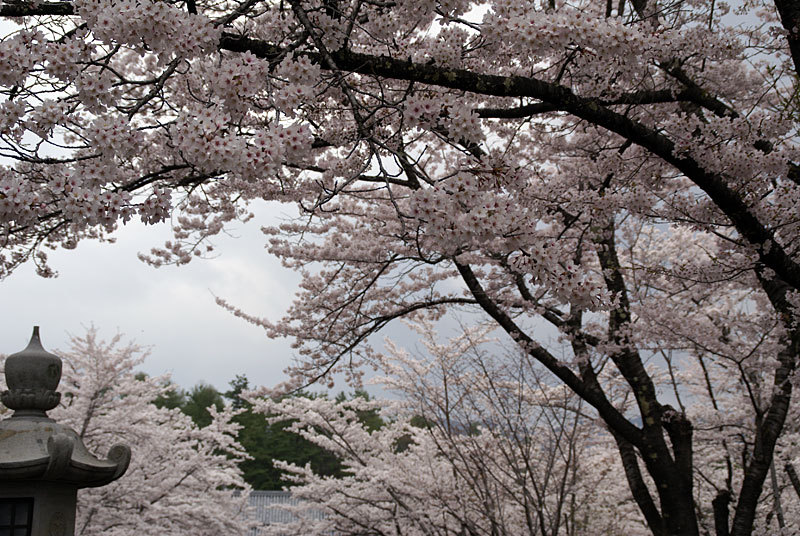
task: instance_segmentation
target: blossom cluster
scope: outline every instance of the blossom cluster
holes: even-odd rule
[[[613,302],[610,292],[597,276],[576,265],[570,261],[561,261],[559,253],[552,245],[545,242],[530,246],[526,251],[516,252],[509,258],[509,265],[512,270],[531,278],[531,282],[543,286],[551,291],[554,297],[566,303],[589,310],[600,310],[608,307]]]
[[[314,87],[318,82],[321,73],[319,65],[313,63],[304,55],[290,55],[278,64],[273,73],[274,78],[273,82],[272,101],[277,109],[290,116],[294,116],[297,110],[304,104],[312,101],[316,94]]]
[[[154,188],[152,194],[145,199],[140,208],[139,213],[143,222],[149,224],[157,223],[168,219],[171,213],[172,205],[171,199],[172,193],[169,189],[163,188]]]
[[[430,125],[438,117],[440,110],[440,105],[435,98],[428,97],[415,93],[406,98],[404,102],[404,118],[410,127]]]
[[[469,143],[480,143],[484,138],[485,134],[481,126],[477,113],[470,107],[463,103],[455,102],[447,107],[447,116],[443,121],[445,127],[448,134],[452,139]]]
[[[290,83],[273,91],[272,97],[275,107],[290,117],[293,117],[298,109],[305,103],[310,101],[314,96],[313,88],[306,85]]]
[[[112,89],[116,77],[108,70],[95,68],[93,67],[82,71],[75,82],[75,88],[78,92],[78,96],[81,102],[89,109],[95,111],[101,111],[114,102],[117,96],[116,92]]]
[[[203,75],[203,82],[208,86],[210,93],[241,113],[247,109],[244,100],[257,94],[264,89],[267,79],[268,65],[266,61],[257,57],[250,52],[239,54],[225,55],[219,63],[212,66],[207,66]]]
[[[474,109],[466,103],[453,98],[439,99],[415,92],[403,102],[403,119],[409,127],[420,127],[424,129],[436,129],[447,134],[448,138],[457,142],[478,143],[484,139],[485,135],[478,116]]]
[[[311,135],[307,126],[300,124],[283,125],[277,124],[267,128],[258,130],[250,136],[244,136],[227,130],[229,115],[219,107],[205,109],[192,116],[179,119],[172,127],[174,139],[184,158],[197,167],[213,173],[222,170],[227,170],[242,177],[252,179],[268,177],[275,174],[284,162],[298,162],[306,156],[312,143]]]
[[[74,221],[90,225],[103,225],[109,228],[113,228],[121,218],[124,222],[131,212],[129,205],[130,195],[124,192],[106,192],[98,196],[94,191],[83,188],[75,188],[67,195],[62,209],[65,215]]]
[[[344,42],[346,37],[341,22],[327,13],[318,11],[310,14],[310,19],[312,23],[319,32],[319,37],[328,51],[335,51],[340,49]]]
[[[63,81],[71,81],[76,79],[82,69],[81,63],[86,61],[91,57],[92,48],[85,40],[85,32],[79,31],[76,34],[66,39],[55,42],[48,42],[46,46],[46,55],[45,72],[51,76]]]
[[[501,197],[482,189],[478,179],[469,173],[462,173],[431,188],[422,189],[413,193],[408,202],[408,214],[419,221],[425,232],[429,247],[436,249],[442,248],[452,254],[466,249],[490,245],[494,247],[502,247],[501,237],[509,237],[525,228],[529,215],[508,197]]]
[[[104,155],[116,155],[122,158],[129,158],[139,153],[143,137],[142,133],[134,128],[123,116],[112,114],[106,114],[97,117],[85,130],[85,134],[92,144],[100,150]]]
[[[786,163],[796,155],[786,153],[783,147],[776,147],[768,151],[758,149],[759,140],[784,136],[790,125],[778,115],[755,113],[750,116],[733,118],[712,116],[702,120],[695,117],[682,120],[666,122],[666,126],[675,132],[676,145],[675,154],[687,154],[703,164],[704,168],[712,172],[724,174],[735,181],[750,182],[750,189],[754,178],[779,176],[786,173]]]
[[[519,17],[507,19],[502,12],[490,11],[485,15],[482,25],[482,33],[486,38],[503,41],[509,37],[500,32],[510,31],[531,54],[545,56],[549,51],[562,50],[571,46],[580,46],[603,58],[616,58],[620,60],[634,49],[641,60],[667,58],[672,50],[681,49],[683,54],[697,53],[717,37],[706,29],[698,27],[675,32],[665,28],[654,29],[646,24],[630,25],[619,18],[605,18],[599,21],[592,15],[566,9],[552,13],[532,10]],[[727,46],[722,48],[714,47],[704,49],[716,59],[733,58],[740,48]]]
[[[91,225],[99,225],[109,228],[114,228],[119,221],[128,221],[133,211],[131,194],[123,190],[117,191],[110,189],[99,191],[93,187],[93,181],[91,173],[80,177],[74,174],[69,176],[58,176],[48,184],[49,192],[58,208],[73,221]]]
[[[0,103],[0,135],[9,136],[18,141],[20,140],[24,132],[20,120],[25,112],[25,106],[22,100],[9,100],[4,102]]]
[[[69,106],[66,102],[52,99],[46,99],[29,113],[28,117],[25,123],[25,127],[45,140],[51,134],[56,126],[63,124],[66,120]]]
[[[294,54],[286,57],[276,66],[272,74],[276,78],[285,80],[291,83],[308,86],[311,86],[319,80],[321,73],[321,69],[319,64],[313,63],[307,56]]]
[[[75,2],[76,10],[86,22],[94,35],[102,40],[139,46],[143,43],[155,51],[173,53],[186,58],[196,57],[218,44],[221,30],[203,15],[192,14],[168,3],[150,0],[141,1],[127,0],[116,1],[102,0],[79,0]]]
[[[32,187],[31,183],[18,175],[7,172],[0,176],[0,222],[17,226],[25,226],[35,221],[41,215],[43,207],[40,193]]]
[[[5,38],[0,41],[0,86],[10,87],[21,85],[32,67],[38,62],[45,52],[44,37],[38,32],[23,30]]]
[[[436,39],[428,46],[415,51],[414,59],[421,63],[425,63],[429,60],[433,60],[435,64],[445,67],[458,68],[461,64],[465,45],[469,37],[469,33],[462,28],[454,26],[448,26],[440,31]]]

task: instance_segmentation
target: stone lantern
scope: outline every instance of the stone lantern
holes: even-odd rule
[[[127,469],[130,459],[130,448],[124,444],[111,447],[106,460],[98,459],[87,450],[81,439],[75,431],[48,418],[45,412],[56,407],[60,400],[60,393],[56,392],[61,377],[62,363],[59,357],[44,350],[39,339],[39,330],[37,325],[27,347],[22,351],[8,357],[5,363],[5,373],[8,390],[0,395],[3,405],[15,411],[12,416],[0,421],[0,536],[74,536],[77,493],[78,488],[103,486],[120,477]]]

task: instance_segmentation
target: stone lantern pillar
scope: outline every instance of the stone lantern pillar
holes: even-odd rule
[[[15,412],[12,416],[0,421],[0,536],[74,536],[77,489],[87,487],[103,486],[120,477],[126,470],[130,461],[130,448],[124,444],[111,447],[106,460],[98,459],[87,450],[81,439],[75,431],[50,419],[45,412],[56,407],[60,400],[60,394],[56,390],[61,377],[62,363],[59,357],[46,351],[41,344],[37,325],[27,347],[22,351],[8,357],[5,363],[5,373],[8,389],[0,395],[3,404]]]

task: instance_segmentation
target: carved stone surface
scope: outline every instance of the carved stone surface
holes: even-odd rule
[[[6,358],[5,367],[6,380],[9,390],[22,389],[43,389],[52,391],[56,390],[61,377],[62,362],[58,356],[45,350],[41,344],[38,326],[35,326],[30,341],[25,349]]]
[[[66,536],[67,526],[66,517],[63,512],[59,511],[55,511],[51,516],[48,528],[49,536]]]
[[[51,390],[39,389],[17,389],[13,391],[5,391],[0,395],[0,399],[5,406],[11,409],[18,410],[23,410],[28,409],[46,411],[53,409],[58,405],[61,397],[60,393]]]
[[[4,482],[0,486],[0,502],[4,499],[33,498],[32,536],[73,536],[75,529],[75,507],[77,499],[77,492],[76,487],[52,482]]]
[[[101,486],[107,484],[122,475],[128,467],[131,455],[130,448],[125,445],[114,445],[108,453],[108,459],[99,459],[87,450],[74,430],[46,418],[27,418],[13,417],[0,422],[0,482],[11,480],[34,480],[69,483],[79,488]]]

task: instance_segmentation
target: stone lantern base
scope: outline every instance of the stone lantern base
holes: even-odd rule
[[[45,482],[12,482],[3,482],[0,488],[0,533],[9,534],[16,536],[26,534],[33,536],[65,536],[74,534],[75,522],[76,486]],[[3,527],[8,527],[12,522],[13,515],[13,529],[5,532]],[[29,532],[23,532],[24,527],[29,527]],[[32,512],[28,511],[32,506]]]

